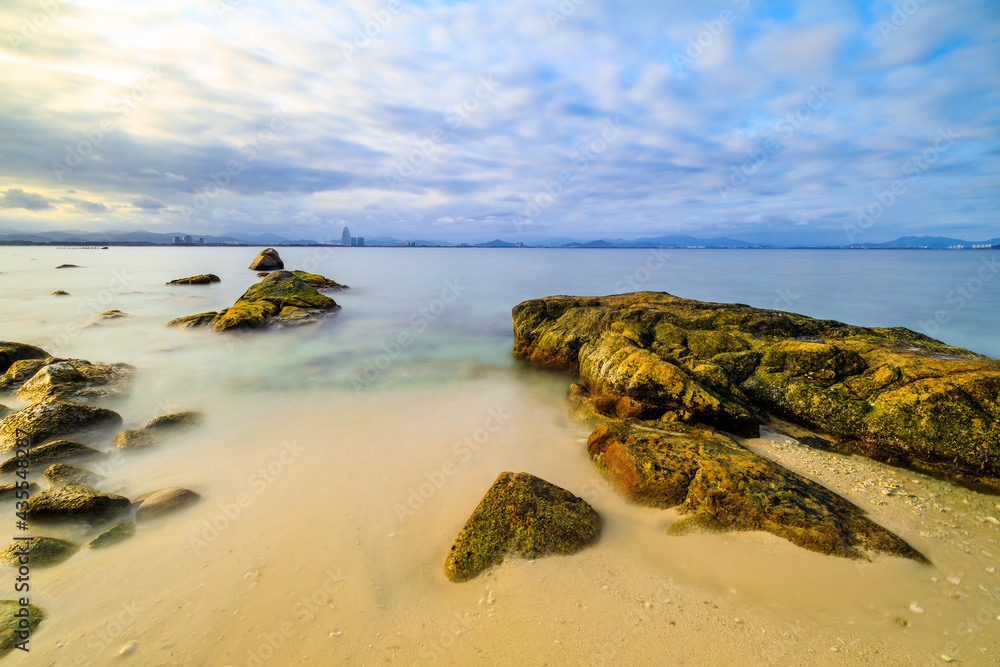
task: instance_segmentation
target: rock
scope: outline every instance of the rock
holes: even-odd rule
[[[30,462],[32,469],[37,469],[38,465],[59,461],[73,460],[80,461],[105,459],[106,455],[100,451],[77,442],[66,440],[58,440],[41,445],[30,450]],[[19,468],[18,462],[20,459],[15,456],[0,464],[0,473],[13,473]]]
[[[57,268],[55,269],[74,268],[81,268],[77,265],[73,264],[62,264],[54,268]]]
[[[131,315],[120,310],[115,309],[104,312],[89,319],[83,326],[98,326],[106,322],[120,319],[133,317]]]
[[[0,404],[0,418],[1,418],[5,417],[13,412],[11,409],[4,405]]]
[[[33,446],[72,435],[105,436],[117,430],[122,423],[122,417],[117,413],[107,409],[86,405],[61,401],[44,401],[30,405],[0,420],[0,453],[16,450],[17,430],[21,429],[28,432]]]
[[[25,607],[21,606],[19,600],[0,600],[0,657],[15,649],[16,645],[23,640],[19,632],[26,632],[32,637],[39,624],[46,618],[45,612],[37,606],[30,604]],[[28,610],[27,617],[18,615],[23,608]]]
[[[103,532],[92,540],[85,547],[89,549],[98,549],[113,545],[125,540],[135,535],[137,525],[133,522],[123,522],[116,525]]]
[[[133,654],[137,651],[139,647],[138,642],[134,641],[131,641],[127,643],[120,649],[119,654],[122,656],[128,656]]]
[[[137,520],[142,521],[149,520],[184,509],[200,501],[200,495],[190,490],[178,487],[169,487],[137,497],[135,502],[139,503],[136,513]]]
[[[6,373],[7,371],[14,362],[27,359],[44,359],[50,356],[49,354],[40,348],[26,344],[8,341],[0,341],[0,373]]]
[[[477,507],[456,539],[446,560],[445,573],[448,579],[455,582],[462,582],[473,578],[484,569],[502,562],[507,554],[533,559],[554,553],[572,554],[597,541],[601,532],[599,516],[586,502],[568,491],[527,473],[504,472],[500,475]]]
[[[821,432],[834,451],[857,454],[957,481],[970,487],[1000,493],[1000,361],[951,346],[904,328],[867,328],[738,304],[702,303],[652,291],[603,297],[551,297],[524,302],[514,308],[515,356],[537,366],[577,371],[592,394],[593,408],[607,417],[708,425],[750,436],[769,413]]]
[[[221,313],[216,311],[210,311],[193,315],[176,318],[166,323],[166,326],[182,328],[190,328],[210,325]]]
[[[65,540],[49,537],[40,536],[22,540],[16,540],[0,551],[0,563],[13,568],[25,563],[21,561],[22,556],[27,556],[28,564],[31,568],[44,568],[53,566],[63,562],[68,559],[79,550],[79,546]]]
[[[317,291],[289,271],[277,271],[269,274],[258,283],[251,286],[233,306],[219,312],[209,320],[208,313],[173,320],[166,325],[186,327],[211,324],[213,331],[242,330],[266,328],[275,325],[294,325],[318,321],[317,317],[333,311],[339,308],[335,301]]]
[[[17,396],[23,400],[33,402],[49,400],[76,400],[100,398],[120,397],[128,394],[132,388],[137,372],[136,367],[122,363],[94,363],[78,359],[60,359],[48,358],[43,366],[17,390]]]
[[[196,276],[174,280],[167,283],[169,285],[203,285],[213,283],[221,282],[221,280],[216,274],[204,274]]]
[[[4,501],[10,499],[16,499],[17,493],[20,490],[27,490],[30,496],[38,491],[38,485],[33,482],[29,483],[25,489],[19,481],[14,483],[0,485],[0,501]]]
[[[258,254],[249,267],[250,270],[261,271],[270,271],[283,269],[284,265],[277,252],[271,248],[267,248]]]
[[[57,296],[61,296],[70,295],[69,293],[63,290],[57,290],[52,293],[52,295]]]
[[[44,472],[44,476],[51,486],[82,486],[93,487],[105,479],[105,477],[86,469],[69,464],[57,463],[49,466]]]
[[[186,430],[200,425],[204,422],[205,414],[198,411],[186,411],[156,417],[146,424],[143,430],[155,432]]]
[[[159,437],[156,433],[143,430],[123,430],[116,434],[113,440],[113,445],[119,450],[143,449],[154,445],[159,441]]]
[[[26,508],[30,522],[41,524],[78,520],[89,522],[109,521],[129,511],[131,502],[125,497],[101,492],[86,486],[58,486],[48,488],[29,498]]]
[[[42,368],[48,364],[51,357],[44,359],[33,359],[14,362],[0,378],[0,393],[6,393],[16,391]]]
[[[347,289],[349,286],[340,284],[333,280],[318,274],[314,274],[298,270],[290,272],[308,285],[318,290],[338,290]]]
[[[820,553],[868,561],[863,549],[926,562],[926,558],[901,539],[867,518],[860,508],[822,486],[748,450],[721,433],[678,425],[682,432],[655,431],[619,422],[608,422],[598,426],[588,440],[588,450],[596,466],[625,497],[635,503],[665,509],[676,507],[688,517],[671,526],[670,533],[676,535],[695,530],[763,530],[785,538],[797,545]]]

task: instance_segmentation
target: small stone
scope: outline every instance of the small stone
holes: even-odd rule
[[[153,519],[185,508],[199,501],[201,496],[193,491],[178,487],[170,487],[140,496],[135,500],[139,503],[136,513],[136,518],[141,521]]]
[[[950,583],[954,585],[960,585],[962,581],[960,578],[956,577],[948,577],[947,580]]]
[[[954,658],[945,654],[941,654],[940,658],[945,662],[951,663],[956,661]]]
[[[344,636],[342,631],[335,631],[328,634],[331,638]]]
[[[131,655],[137,651],[139,646],[137,641],[130,641],[122,647],[120,651],[120,655],[125,656]]]
[[[908,626],[908,622],[904,619],[902,618],[898,618],[897,617],[896,622],[900,627],[904,627]]]
[[[922,614],[924,613],[924,609],[919,606],[918,602],[914,601],[909,605],[909,610],[915,613]]]
[[[52,293],[52,295],[57,296],[71,295],[69,293],[63,290],[57,290]]]

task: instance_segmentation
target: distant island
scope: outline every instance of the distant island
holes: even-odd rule
[[[499,238],[481,243],[454,243],[442,240],[404,239],[386,236],[372,237],[352,237],[346,227],[343,236],[332,240],[292,239],[271,233],[218,236],[199,234],[109,230],[96,232],[72,231],[32,232],[0,231],[0,245],[87,246],[313,246],[388,247],[519,248],[561,248],[594,249],[655,248],[688,249],[1000,249],[1000,238],[976,241],[937,236],[904,236],[888,242],[841,245],[789,245],[761,244],[728,237],[703,238],[678,234],[630,239],[610,239],[580,240],[563,237],[532,242],[506,241]]]

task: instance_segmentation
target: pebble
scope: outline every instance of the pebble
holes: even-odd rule
[[[947,662],[955,662],[955,659],[945,654],[941,654],[940,658],[944,661]]]
[[[948,577],[947,580],[950,584],[957,585],[961,584],[961,579],[957,577]]]
[[[344,634],[343,633],[342,631],[337,631],[329,633],[329,637],[333,638],[336,637],[340,637]]]
[[[918,602],[915,601],[910,604],[909,608],[912,612],[920,614],[924,614],[924,609],[919,606]]]
[[[134,641],[130,641],[122,647],[120,651],[120,655],[126,656],[135,653],[138,649],[138,642]]]

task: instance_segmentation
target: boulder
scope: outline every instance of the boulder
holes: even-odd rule
[[[78,462],[85,461],[103,460],[107,457],[103,452],[74,441],[66,440],[58,440],[41,445],[30,450],[30,460],[31,468],[37,470],[41,464],[74,460]],[[0,464],[0,472],[5,474],[15,472],[20,466],[18,462],[22,460],[15,456]]]
[[[347,289],[349,286],[340,284],[333,280],[318,274],[314,274],[298,270],[290,272],[308,285],[318,290],[338,290]]]
[[[11,567],[17,567],[22,564],[21,558],[27,556],[29,568],[44,568],[53,566],[63,562],[68,559],[79,550],[79,546],[65,540],[50,537],[39,536],[21,540],[16,540],[0,551],[0,564]]]
[[[69,464],[61,463],[57,463],[49,466],[44,472],[44,476],[51,486],[82,486],[93,487],[105,479],[105,477],[86,469]]]
[[[30,496],[38,491],[38,485],[33,482],[27,484],[27,487],[22,486],[21,482],[8,483],[0,486],[0,501],[16,499],[18,490],[27,490]]]
[[[45,612],[40,608],[32,604],[22,607],[19,600],[0,600],[0,658],[15,649],[16,645],[24,640],[18,632],[27,631],[31,637],[39,625],[46,617]],[[27,617],[20,615],[23,609],[27,609]]]
[[[505,472],[500,475],[477,507],[456,539],[445,562],[445,574],[450,581],[459,582],[470,580],[487,568],[501,563],[507,555],[535,558],[553,554],[572,554],[597,541],[601,533],[599,515],[584,500],[561,488],[530,474]]]
[[[17,391],[17,396],[23,400],[33,402],[49,400],[88,400],[98,398],[120,397],[129,394],[138,371],[135,367],[124,363],[92,363],[86,360],[48,358],[32,377],[23,383]]]
[[[133,522],[123,522],[113,526],[102,533],[86,544],[86,548],[91,549],[95,549],[107,547],[125,540],[135,535],[137,525]]]
[[[203,274],[186,278],[178,279],[171,281],[165,284],[172,285],[205,285],[207,284],[221,282],[221,280],[216,274]]]
[[[168,326],[190,327],[201,325],[210,325],[214,331],[247,330],[266,328],[276,325],[294,325],[318,321],[318,316],[325,315],[339,308],[334,300],[320,293],[289,271],[276,271],[267,275],[264,279],[249,288],[234,305],[217,313],[209,319],[210,312],[186,318],[180,318],[167,322]]]
[[[250,270],[261,271],[270,271],[283,269],[284,265],[279,255],[273,248],[267,248],[258,254],[249,267]]]
[[[181,328],[191,328],[209,325],[213,323],[216,318],[226,311],[224,310],[221,312],[213,311],[177,318],[167,322],[166,326]]]
[[[177,431],[187,430],[203,424],[205,416],[204,413],[197,411],[185,411],[156,417],[145,425],[144,430],[154,432]]]
[[[61,401],[41,401],[22,409],[0,420],[0,453],[16,450],[18,430],[26,431],[30,436],[32,446],[73,435],[93,437],[106,436],[120,428],[123,420],[118,413],[99,407]]]
[[[0,378],[0,393],[5,393],[14,392],[35,375],[39,370],[47,365],[54,358],[48,357],[45,359],[33,359],[14,362]]]
[[[867,518],[862,509],[826,488],[748,450],[721,433],[677,425],[681,432],[654,431],[620,422],[608,422],[598,426],[588,440],[588,450],[595,465],[627,499],[638,504],[665,509],[676,507],[686,518],[671,526],[670,534],[681,534],[693,530],[763,530],[784,538],[801,547],[829,555],[868,561],[865,550],[927,562],[923,555],[895,535]]]
[[[128,511],[132,503],[125,497],[101,492],[86,486],[56,486],[44,490],[28,499],[26,509],[30,522],[40,524],[81,520],[90,523],[112,520]]]
[[[738,434],[753,435],[761,421],[773,415],[823,433],[832,448],[955,480],[972,488],[1000,493],[1000,361],[949,345],[904,328],[867,328],[739,304],[703,303],[653,291],[602,297],[551,297],[524,302],[513,309],[516,357],[534,365],[578,372],[591,395],[594,409],[609,418],[712,426]]]
[[[112,444],[119,450],[126,450],[143,449],[155,445],[158,441],[160,437],[156,433],[143,430],[123,430],[115,435]]]
[[[50,356],[49,354],[40,348],[26,344],[8,341],[0,341],[0,373],[5,373],[14,362],[27,359],[44,359]]]
[[[136,518],[140,521],[146,521],[179,511],[197,503],[200,499],[200,495],[193,491],[178,487],[168,487],[157,491],[141,495],[134,502],[139,504],[136,510]]]

